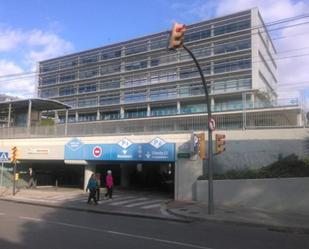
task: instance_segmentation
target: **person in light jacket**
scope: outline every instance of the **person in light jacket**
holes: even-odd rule
[[[106,185],[107,191],[105,195],[105,197],[109,197],[107,198],[112,199],[113,189],[114,184],[113,181],[112,171],[110,170],[107,171],[106,181]]]

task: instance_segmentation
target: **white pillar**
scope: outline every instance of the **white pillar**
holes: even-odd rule
[[[95,174],[96,169],[96,165],[92,164],[90,165],[85,165],[84,172],[84,190],[86,190],[88,182],[92,174]]]
[[[28,130],[29,129],[31,125],[31,116],[32,102],[33,101],[29,100],[28,109],[27,125]]]
[[[148,117],[151,116],[151,111],[150,104],[147,104],[147,115]]]
[[[78,122],[79,116],[77,110],[75,113],[75,122]]]
[[[180,101],[177,101],[177,114],[181,114],[181,106]]]
[[[97,109],[97,115],[96,119],[97,121],[100,120],[100,111],[101,110]]]
[[[125,110],[124,112],[124,107],[121,107],[120,110],[120,114],[122,120],[124,118]]]
[[[10,126],[11,121],[10,123],[11,120],[11,103],[9,104],[8,117],[8,122],[7,127],[11,127]]]
[[[68,109],[66,109],[65,112],[65,137],[67,135],[67,131],[68,119]]]

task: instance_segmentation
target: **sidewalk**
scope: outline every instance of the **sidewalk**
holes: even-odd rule
[[[255,226],[267,228],[271,230],[287,232],[293,232],[309,234],[309,209],[307,213],[272,212],[265,210],[240,207],[215,207],[213,216],[208,214],[208,206],[205,204],[193,202],[172,201],[166,204],[167,212],[182,218],[218,222],[231,223],[231,224]]]
[[[145,199],[143,194],[138,194],[135,199],[131,199],[131,206],[135,206],[132,208],[128,208],[119,205],[115,206],[116,203],[126,202],[127,196],[133,194],[129,192],[121,193],[121,191],[116,191],[116,194],[113,200],[106,200],[102,199],[97,205],[86,203],[89,194],[84,191],[79,189],[57,188],[52,187],[48,188],[22,189],[12,196],[12,189],[2,190],[0,194],[0,200],[40,206],[60,208],[96,213],[134,217],[156,219],[167,220],[181,222],[187,222],[187,220],[170,214],[165,211],[165,202],[168,200],[162,200],[161,204],[156,208],[151,209],[147,208],[144,209],[136,207],[139,203],[133,201],[138,200],[142,203],[142,199]],[[156,196],[149,195],[148,199],[155,198]]]

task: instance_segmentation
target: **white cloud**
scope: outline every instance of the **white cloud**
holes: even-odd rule
[[[18,77],[13,78],[9,77],[3,78],[1,76],[5,75],[35,71],[37,62],[43,60],[59,56],[73,51],[73,44],[60,37],[57,33],[51,32],[46,32],[37,29],[31,30],[14,29],[3,25],[0,28],[0,53],[0,85],[3,86],[1,92],[16,96],[31,97],[36,95],[35,90],[36,79],[34,76]]]
[[[298,0],[294,1],[290,0],[224,0],[219,0],[203,1],[197,0],[192,2],[189,4],[176,4],[171,7],[183,11],[183,17],[186,18],[191,15],[196,15],[199,19],[204,20],[214,17],[222,16],[228,14],[256,7],[258,7],[263,18],[266,23],[307,13],[309,12],[309,2]],[[280,88],[280,83],[298,82],[309,81],[308,64],[309,66],[309,56],[305,56],[301,57],[296,57],[288,59],[277,60],[278,67],[279,97],[293,97],[299,93],[303,88],[309,88],[309,84],[282,85]],[[302,54],[309,53],[308,49],[294,51],[290,53],[280,54],[280,51],[284,51],[308,47],[309,33],[308,34],[309,26],[308,24],[290,28],[282,29],[276,32],[276,36],[287,37],[283,39],[274,40],[274,44],[278,52],[279,52],[278,57],[283,57],[292,56],[298,54]],[[303,34],[300,36],[295,37],[295,34]],[[308,21],[308,19],[300,21],[302,22]],[[272,36],[274,33],[270,32]]]

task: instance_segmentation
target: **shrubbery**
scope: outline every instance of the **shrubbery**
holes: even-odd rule
[[[258,169],[231,170],[227,171],[223,173],[214,173],[214,179],[252,179],[271,178],[275,178],[298,177],[309,177],[309,159],[301,160],[296,155],[292,154],[269,165]],[[202,180],[208,179],[208,175],[204,176],[201,176],[197,179]]]

